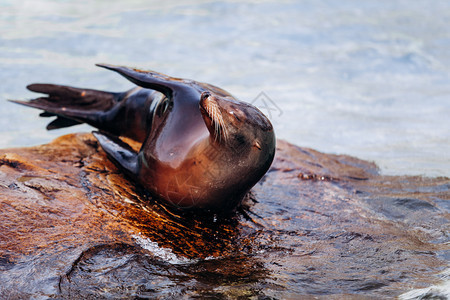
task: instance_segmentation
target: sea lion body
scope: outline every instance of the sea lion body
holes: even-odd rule
[[[112,161],[129,176],[155,195],[173,205],[184,208],[197,208],[223,211],[235,208],[249,190],[265,174],[273,160],[275,149],[275,136],[270,121],[255,107],[237,100],[227,92],[210,84],[170,77],[159,73],[106,65],[101,66],[119,73],[139,86],[125,93],[111,93],[41,84],[30,85],[29,89],[50,95],[48,97],[35,99],[28,102],[16,102],[45,110],[47,114],[56,114],[61,121],[52,127],[62,124],[68,126],[74,122],[84,122],[102,130],[94,133],[100,144]],[[117,137],[125,136],[143,144],[138,154],[126,144]]]

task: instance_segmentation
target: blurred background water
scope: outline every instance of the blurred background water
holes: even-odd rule
[[[47,82],[114,91],[128,89],[133,85],[115,74],[95,67],[95,63],[102,62],[156,70],[173,76],[193,79],[218,85],[242,100],[254,103],[270,114],[278,137],[299,145],[330,153],[345,153],[376,162],[384,174],[403,174],[450,177],[450,2],[446,0],[386,1],[373,0],[359,1],[306,0],[296,1],[209,1],[205,0],[179,1],[74,1],[34,0],[22,1],[0,0],[0,148],[41,144],[65,133],[92,130],[86,125],[50,132],[44,129],[48,121],[39,117],[36,111],[9,103],[5,99],[26,99],[35,96],[24,88],[28,83]],[[271,100],[256,98],[262,91]],[[264,100],[275,111],[266,110]]]

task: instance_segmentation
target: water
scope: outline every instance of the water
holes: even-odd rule
[[[450,19],[450,3],[446,1],[319,1],[185,1],[129,1],[125,2],[95,1],[16,1],[0,0],[0,107],[0,148],[45,143],[64,133],[92,130],[86,126],[51,132],[45,131],[46,120],[39,119],[35,111],[5,102],[5,99],[24,99],[34,97],[24,87],[31,82],[49,82],[117,91],[129,88],[131,84],[114,74],[94,67],[94,63],[103,62],[157,70],[170,75],[208,82],[224,88],[243,100],[251,102],[262,90],[281,109],[271,117],[278,137],[300,145],[331,153],[344,153],[377,162],[384,174],[403,174],[437,176],[450,176],[450,52],[450,33],[448,26]]]

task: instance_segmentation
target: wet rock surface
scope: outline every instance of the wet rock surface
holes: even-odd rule
[[[394,297],[414,288],[423,288],[438,282],[438,274],[448,268],[450,179],[446,178],[380,176],[374,164],[347,156],[325,154],[278,141],[277,155],[271,169],[257,185],[238,211],[230,216],[181,212],[166,207],[126,179],[106,157],[90,134],[76,134],[61,137],[49,144],[35,147],[0,150],[0,298],[128,298],[132,297],[165,298],[194,297],[233,298],[245,297],[268,298],[295,298],[302,295],[334,297]]]

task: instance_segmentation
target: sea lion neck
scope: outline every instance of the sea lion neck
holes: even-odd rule
[[[210,134],[204,122],[200,111],[198,105],[200,94],[194,90],[190,90],[188,94],[182,94],[175,92],[173,96],[171,109],[162,117],[156,116],[153,125],[152,132],[145,143],[144,148],[149,150],[144,154],[147,159],[158,161],[174,169],[178,168],[182,163],[189,156],[192,149],[203,140],[208,139]]]

